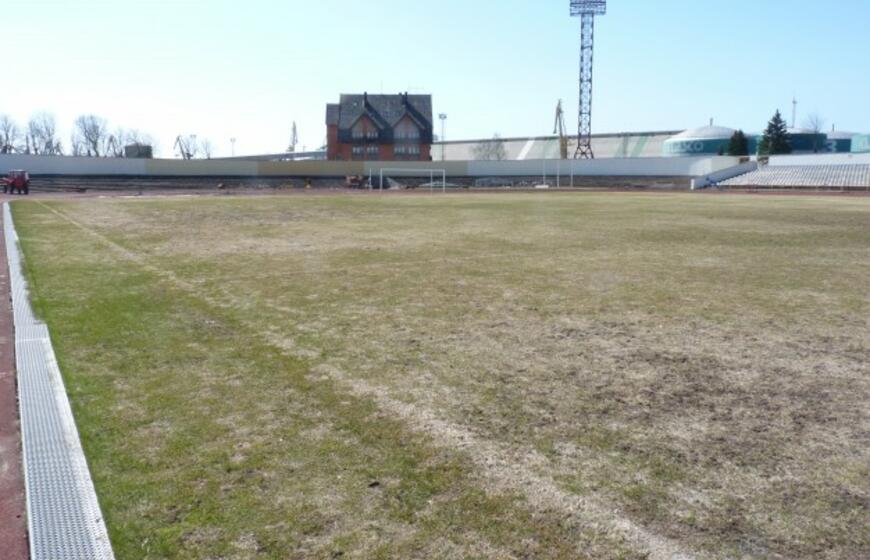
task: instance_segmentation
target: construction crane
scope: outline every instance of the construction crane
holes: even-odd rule
[[[181,158],[185,160],[190,160],[196,157],[198,152],[197,139],[197,135],[191,135],[186,137],[179,135],[177,137],[174,145],[174,149],[177,149]]]
[[[558,134],[560,152],[560,159],[568,159],[568,139],[566,135],[566,128],[562,100],[560,99],[556,107],[555,120],[553,134]]]

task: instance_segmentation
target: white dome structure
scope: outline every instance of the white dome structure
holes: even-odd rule
[[[689,140],[718,140],[724,138],[730,139],[737,130],[726,127],[716,126],[705,126],[687,130],[672,137],[672,139]]]
[[[664,142],[663,152],[665,156],[676,157],[698,155],[716,155],[727,151],[730,140],[737,130],[726,127],[716,126],[712,125],[690,129],[673,136]]]

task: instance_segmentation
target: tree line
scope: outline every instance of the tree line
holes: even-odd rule
[[[119,127],[111,127],[106,119],[92,114],[82,115],[75,119],[68,144],[65,146],[58,134],[56,118],[51,113],[41,112],[32,116],[25,125],[21,126],[6,114],[0,114],[0,154],[65,155],[84,157],[105,157],[116,158],[125,157],[125,147],[133,145],[154,147],[154,141],[151,136],[138,130]],[[211,158],[213,151],[213,144],[208,139],[198,139],[196,135],[179,135],[172,149],[182,159],[192,159],[198,157]]]
[[[763,156],[791,154],[793,150],[789,130],[786,122],[778,109],[766,126],[758,147],[758,154]],[[731,138],[727,148],[727,154],[733,156],[749,156],[749,139],[742,130],[737,130]],[[824,126],[824,121],[818,114],[813,114],[808,117],[807,128],[813,135],[813,150],[818,153],[823,147],[822,138],[822,130]]]

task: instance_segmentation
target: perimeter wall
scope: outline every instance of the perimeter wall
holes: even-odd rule
[[[379,175],[382,168],[401,169],[389,173],[401,176],[428,177],[431,169],[444,170],[448,177],[506,177],[554,175],[569,176],[631,176],[694,177],[708,174],[737,165],[740,158],[727,157],[645,158],[626,158],[583,160],[468,161],[400,162],[351,162],[305,161],[270,162],[212,160],[125,159],[121,158],[90,158],[59,156],[14,155],[0,155],[0,174],[10,169],[25,169],[32,175],[198,177],[340,177],[352,175]]]

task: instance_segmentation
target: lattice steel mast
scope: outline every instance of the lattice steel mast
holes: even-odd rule
[[[594,29],[594,19],[596,15],[604,15],[606,11],[606,0],[570,0],[571,16],[581,16],[581,22],[580,90],[578,128],[578,144],[574,155],[574,159],[595,159],[591,144],[591,128],[593,79]]]

